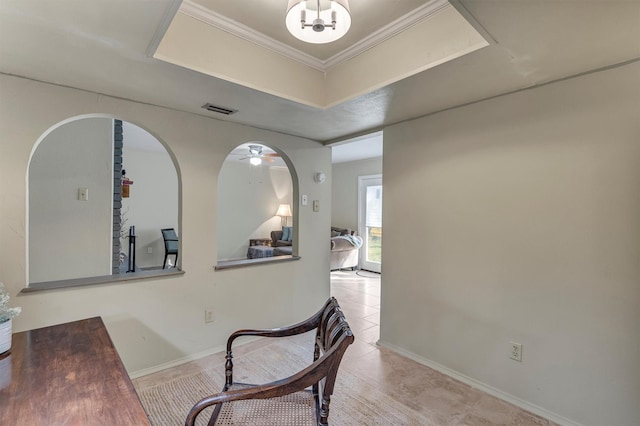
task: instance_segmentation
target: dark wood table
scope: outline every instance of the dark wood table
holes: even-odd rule
[[[119,356],[100,317],[72,322],[13,334],[11,353],[0,357],[0,425],[140,425],[150,425],[149,421]]]

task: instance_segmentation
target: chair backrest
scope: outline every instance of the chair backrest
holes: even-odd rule
[[[316,334],[316,341],[322,353],[326,352],[334,346],[342,335],[353,335],[346,320],[343,312],[335,298],[330,297],[326,303],[321,315]]]
[[[272,246],[276,247],[276,242],[279,240],[281,240],[283,235],[283,231],[281,230],[277,230],[275,231],[271,231],[270,235],[272,240]]]
[[[319,412],[317,413],[320,421],[326,423],[328,415],[328,407],[331,396],[333,392],[338,369],[340,363],[343,355],[347,348],[354,340],[354,336],[336,299],[332,296],[327,302],[322,311],[316,333],[316,337],[314,355],[314,361],[327,357],[331,358],[335,357],[335,361],[330,362],[333,366],[319,383],[313,386],[314,393],[322,398],[317,401]]]
[[[163,236],[165,247],[166,253],[176,254],[178,251],[179,244],[179,239],[174,229],[175,228],[165,228],[160,230]]]

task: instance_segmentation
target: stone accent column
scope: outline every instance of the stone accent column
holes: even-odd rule
[[[114,120],[114,145],[113,163],[114,167],[113,172],[113,233],[112,274],[119,274],[120,270],[120,258],[121,244],[120,240],[121,224],[122,190],[121,180],[122,172],[123,131],[122,120]]]

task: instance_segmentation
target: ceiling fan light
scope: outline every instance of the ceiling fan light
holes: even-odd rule
[[[327,3],[327,0],[315,1],[309,0],[315,4],[320,4],[320,15],[318,18],[317,6],[313,9],[308,9],[306,0],[289,0],[285,21],[287,28],[292,35],[297,38],[308,43],[319,44],[328,43],[337,40],[347,33],[351,24],[351,17],[348,2],[348,0],[329,0],[330,7],[322,10],[322,5]]]
[[[261,154],[262,152],[262,146],[258,145],[249,145],[249,149],[250,155],[257,156]]]
[[[258,157],[251,157],[249,160],[251,165],[257,166],[261,164],[262,163],[262,159]]]

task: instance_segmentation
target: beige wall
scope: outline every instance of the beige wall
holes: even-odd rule
[[[381,341],[405,351],[424,362],[434,363],[558,415],[586,425],[632,425],[640,418],[640,131],[640,62],[540,87],[385,128],[384,171],[385,198],[384,225],[385,266],[382,287]],[[509,341],[523,343],[523,363],[509,360]]]
[[[640,64],[636,63],[472,105],[386,128],[384,174],[385,272],[383,278],[381,332],[382,342],[556,414],[586,425],[635,424],[640,416],[640,336],[637,329],[640,323],[640,196]],[[310,205],[301,207],[298,226],[301,261],[221,272],[213,271],[216,255],[216,185],[221,163],[234,146],[256,139],[287,152],[299,178],[299,193],[329,206],[331,186],[313,184],[313,172],[330,168],[330,151],[309,141],[188,114],[7,76],[0,76],[0,177],[6,184],[0,186],[0,274],[15,304],[25,308],[13,325],[18,331],[101,314],[128,369],[133,372],[220,348],[230,330],[251,325],[275,326],[295,320],[315,310],[328,294],[328,251],[315,242],[325,238],[330,222],[329,208],[313,214]],[[62,119],[98,112],[127,120],[152,132],[172,150],[180,169],[184,260],[182,277],[17,295],[26,284],[26,177],[30,153],[39,137]],[[524,359],[521,364],[508,359],[508,341],[522,342]],[[215,307],[216,323],[203,325],[203,307]]]
[[[358,177],[362,176],[382,174],[382,157],[368,159],[334,164],[332,167],[332,216],[331,220],[332,226],[347,228],[358,231]]]
[[[313,184],[313,171],[330,168],[330,150],[312,141],[162,108],[112,98],[94,93],[55,86],[10,76],[0,75],[0,179],[6,184],[0,185],[0,278],[12,296],[12,303],[24,309],[14,322],[15,332],[98,315],[104,319],[111,336],[128,370],[134,372],[221,349],[229,333],[239,327],[283,325],[300,319],[315,311],[329,295],[328,250],[315,242],[326,238],[330,222],[330,208],[313,214],[310,206],[301,206],[296,226],[299,232],[298,247],[302,259],[298,261],[217,272],[213,268],[216,262],[216,198],[218,174],[224,158],[236,146],[249,141],[259,140],[285,153],[297,175],[294,194],[303,193],[330,206],[330,186]],[[35,143],[41,135],[61,121],[86,114],[103,114],[116,117],[144,128],[165,144],[177,161],[181,188],[182,266],[186,273],[182,276],[17,295],[26,284],[26,181],[29,159]],[[214,307],[216,321],[211,325],[204,325],[204,307]]]
[[[105,118],[92,118],[69,122],[53,130],[40,143],[34,153],[29,167],[29,259],[29,281],[33,283],[111,274],[112,257],[113,141],[113,121]],[[85,201],[78,200],[78,191],[80,187],[88,189],[89,199]],[[9,178],[14,183],[21,181]]]

